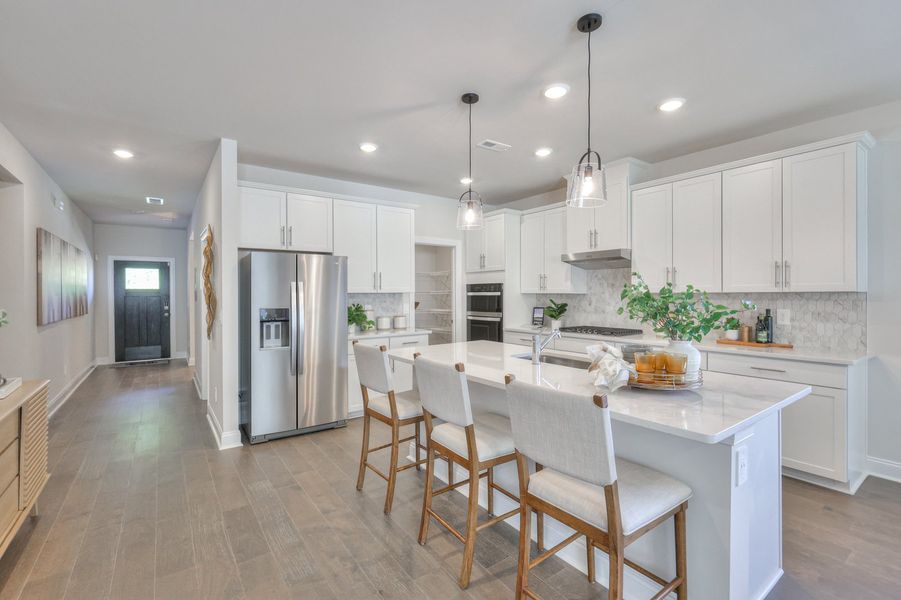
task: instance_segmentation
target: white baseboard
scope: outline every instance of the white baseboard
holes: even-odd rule
[[[104,365],[115,364],[116,361],[112,357],[108,356],[101,357],[95,357],[95,364],[98,366]],[[182,351],[174,353],[169,357],[170,360],[187,359],[187,352]],[[189,361],[188,365],[193,366],[193,362]],[[137,362],[143,362],[141,361],[134,361]],[[150,360],[156,360],[155,358]]]
[[[824,477],[807,473],[790,467],[782,466],[782,472],[783,476],[802,481],[853,496],[868,476],[866,472],[855,473],[851,475],[848,482],[840,482]]]
[[[180,352],[176,352],[172,354],[170,358],[173,359],[187,359],[187,353],[186,351],[182,351]]]
[[[623,584],[625,600],[651,598],[661,590],[659,585],[630,568],[626,566]],[[587,551],[584,537],[580,537],[555,555],[583,573],[587,573]],[[544,520],[545,526],[545,546],[550,547],[573,534],[573,530],[547,516]],[[609,557],[603,552],[597,549],[594,554],[596,562],[596,579],[599,584],[607,586],[609,578]],[[498,492],[495,496],[495,514],[501,514],[516,508],[517,504]],[[443,460],[436,461],[435,476],[447,484],[447,471]],[[487,508],[487,482],[480,480],[479,497],[479,506]],[[458,466],[454,473],[454,480],[458,482],[464,480],[468,477],[467,471]],[[520,517],[516,515],[504,521],[518,530]],[[411,462],[415,460],[415,448],[411,442],[407,457]],[[532,539],[537,541],[537,530],[536,523],[533,519],[532,532]],[[468,491],[468,486],[462,486],[455,491],[465,495]],[[675,592],[664,597],[670,600],[676,600]],[[517,494],[519,490],[510,490]]]
[[[52,399],[48,402],[48,417],[51,417],[58,411],[96,367],[96,361],[87,366],[81,373],[68,384]]]
[[[241,434],[239,430],[235,430],[223,432],[220,424],[215,414],[209,410],[208,404],[207,416],[207,420],[214,437],[216,443],[219,450],[223,450],[242,446]]]
[[[866,456],[866,470],[873,476],[897,482],[901,482],[901,463],[875,457]]]
[[[203,396],[202,395],[200,384],[197,377],[196,371],[192,377],[193,382],[199,399],[204,400]]]
[[[98,366],[113,364],[114,361],[113,361],[111,357],[107,356],[102,356],[104,357],[99,357],[95,358],[95,364]]]
[[[195,366],[195,360],[193,356],[187,358],[187,360],[188,366],[192,367]]]

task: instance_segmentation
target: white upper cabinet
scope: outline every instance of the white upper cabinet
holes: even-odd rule
[[[584,293],[586,289],[586,275],[584,270],[575,268],[561,260],[566,244],[566,211],[574,209],[556,208],[523,215],[521,227],[520,284],[522,293]]]
[[[865,236],[858,236],[858,221],[866,218],[863,194],[858,202],[858,158],[856,144],[852,143],[797,155],[783,159],[782,183],[783,201],[782,208],[783,230],[784,290],[789,291],[853,291],[865,289],[864,268],[858,274],[858,251],[864,252]],[[865,233],[865,222],[861,222],[862,230]]]
[[[723,171],[723,292],[766,292],[781,291],[782,284],[782,161],[779,159]]]
[[[378,291],[383,292],[414,292],[414,249],[415,245],[414,222],[414,213],[411,209],[382,206],[377,206],[377,237]]]
[[[238,197],[240,226],[239,246],[243,248],[256,249],[284,249],[286,241],[286,196],[285,192],[244,187],[240,187]]]
[[[377,207],[373,204],[336,200],[334,204],[334,254],[347,257],[348,293],[377,292],[377,221],[376,217]]]
[[[286,247],[291,250],[327,253],[333,251],[332,234],[332,200],[324,197],[288,193],[286,200],[287,218]]]
[[[572,253],[598,250],[631,248],[630,197],[630,179],[643,163],[631,161],[607,166],[607,203],[597,208],[575,208],[566,210],[566,252]]]
[[[505,248],[505,215],[503,213],[485,217],[482,229],[469,230],[465,231],[466,255],[466,272],[503,271],[506,265]]]
[[[651,290],[656,292],[670,281],[672,266],[672,183],[658,186],[632,191],[632,270],[640,274]]]
[[[676,290],[681,291],[689,284],[707,292],[720,292],[722,288],[722,212],[721,173],[716,173],[673,183],[672,200],[672,271],[671,280]]]

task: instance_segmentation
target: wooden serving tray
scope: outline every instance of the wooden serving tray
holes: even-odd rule
[[[763,348],[781,348],[792,349],[794,344],[782,343],[770,343],[748,342],[736,340],[729,340],[724,338],[720,338],[715,341],[719,344]]]

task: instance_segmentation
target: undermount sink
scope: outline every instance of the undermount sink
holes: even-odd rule
[[[590,361],[586,360],[552,355],[542,354],[539,359],[541,363],[553,364],[578,369],[586,369],[591,365]],[[526,353],[522,354],[512,355],[516,358],[531,361],[532,357],[531,353]]]

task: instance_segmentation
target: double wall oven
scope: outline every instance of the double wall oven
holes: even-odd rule
[[[493,283],[491,284],[467,284],[467,341],[483,340],[503,342],[503,284]]]

